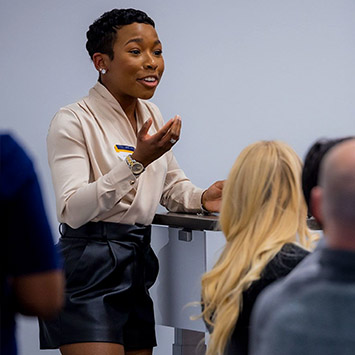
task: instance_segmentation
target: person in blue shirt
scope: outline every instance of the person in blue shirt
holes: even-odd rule
[[[40,188],[35,170],[32,162],[24,150],[10,134],[0,134],[0,190],[1,212],[1,253],[0,257],[1,287],[1,315],[0,354],[13,355],[17,354],[15,331],[16,325],[15,321],[16,313],[47,318],[57,313],[62,305],[64,284],[62,272],[60,266],[60,260],[55,248],[50,228],[45,211]]]

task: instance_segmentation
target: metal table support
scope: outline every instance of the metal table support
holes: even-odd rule
[[[203,216],[188,214],[167,213],[155,215],[153,223],[152,245],[156,252],[160,262],[160,271],[157,282],[152,291],[156,312],[157,324],[174,327],[174,343],[172,347],[172,355],[202,355],[206,353],[205,334],[205,328],[202,320],[190,321],[190,315],[200,313],[199,307],[192,309],[185,306],[192,301],[198,301],[200,298],[199,279],[206,270],[208,264],[206,256],[206,231],[218,231],[218,215]],[[220,234],[220,240],[224,240]]]
[[[203,355],[206,353],[205,334],[202,332],[190,330],[175,328],[174,342],[173,347],[173,355]]]

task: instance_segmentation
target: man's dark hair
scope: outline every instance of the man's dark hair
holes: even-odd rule
[[[308,208],[308,216],[311,217],[312,216],[311,212],[310,199],[311,191],[314,187],[318,185],[319,168],[322,160],[326,153],[337,144],[350,139],[355,138],[350,136],[348,137],[339,138],[333,139],[325,139],[325,138],[317,140],[310,148],[307,153],[304,160],[304,165],[302,173],[302,187],[304,195]]]
[[[154,21],[143,11],[133,9],[114,9],[108,12],[106,12],[92,24],[86,34],[87,38],[86,48],[92,60],[93,54],[98,52],[109,55],[110,59],[113,59],[114,55],[113,50],[113,46],[117,37],[117,30],[123,26],[135,23],[141,23],[148,24],[155,27]]]

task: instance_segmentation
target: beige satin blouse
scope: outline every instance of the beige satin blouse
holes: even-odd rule
[[[77,228],[89,221],[102,221],[132,224],[139,223],[147,225],[151,223],[159,203],[174,212],[199,212],[202,190],[191,183],[179,167],[171,150],[148,166],[144,172],[136,179],[124,159],[118,157],[115,145],[136,147],[136,135],[127,117],[117,101],[102,84],[97,83],[90,91],[88,96],[77,102],[60,109],[51,122],[47,138],[48,157],[56,198],[57,215],[59,222],[68,224],[73,228]],[[164,124],[162,116],[157,106],[148,101],[138,99],[137,116],[138,131],[147,119],[153,117],[153,123],[148,134],[156,133]]]

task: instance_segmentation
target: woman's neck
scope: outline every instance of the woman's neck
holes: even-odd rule
[[[110,86],[105,83],[101,80],[99,79],[100,83],[106,87],[118,102],[125,113],[131,124],[133,129],[137,135],[137,132],[136,110],[138,99],[134,97],[130,96],[124,97],[121,95],[116,94],[113,90],[110,89]]]
[[[137,134],[137,123],[136,116],[137,98],[135,101],[130,104],[126,105],[123,104],[119,101],[118,101],[120,104],[127,117],[130,122],[135,133]]]

